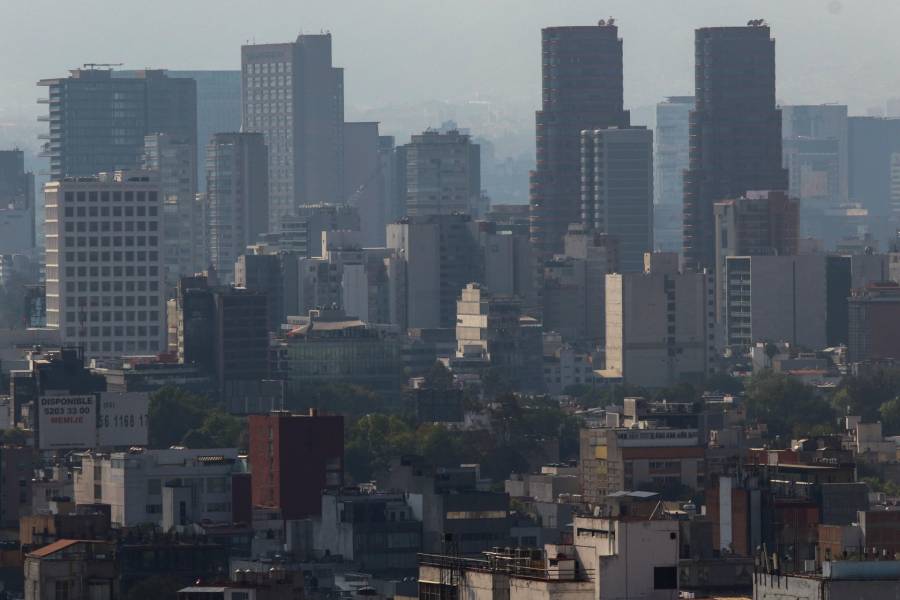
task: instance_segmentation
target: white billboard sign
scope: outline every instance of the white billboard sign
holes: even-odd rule
[[[148,444],[148,418],[149,394],[141,392],[102,392],[100,396],[100,404],[97,422],[97,444],[102,447],[113,446],[143,446]]]
[[[40,396],[39,401],[38,429],[39,439],[39,448],[45,450],[90,448],[96,444],[96,399],[94,395],[55,395],[53,396]]]

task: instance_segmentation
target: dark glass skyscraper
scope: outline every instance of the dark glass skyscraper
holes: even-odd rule
[[[163,133],[186,138],[195,147],[197,138],[196,84],[193,79],[168,77],[162,70],[136,71],[134,77],[113,77],[110,69],[74,69],[67,78],[41,80],[37,85],[49,88],[49,95],[45,102],[49,104],[49,134],[44,153],[50,160],[50,179],[57,180],[69,176],[93,176],[98,173],[140,168],[142,161],[145,135]]]
[[[564,236],[570,224],[581,222],[580,131],[629,126],[629,113],[623,109],[623,66],[622,41],[614,24],[602,21],[596,26],[553,27],[542,29],[542,109],[536,113],[536,167],[531,176],[530,201],[531,238],[537,258],[541,260],[562,251]]]
[[[715,238],[714,203],[729,198],[738,197],[752,190],[787,190],[787,171],[782,167],[781,146],[781,114],[775,103],[775,45],[767,25],[755,22],[745,27],[719,27],[697,29],[695,39],[695,110],[691,113],[690,134],[690,165],[684,177],[684,263],[686,267],[715,269]]]

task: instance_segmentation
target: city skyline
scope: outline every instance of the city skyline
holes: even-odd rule
[[[900,43],[883,24],[900,15],[900,6],[879,5],[877,17],[872,2],[852,6],[835,1],[806,1],[788,6],[777,2],[698,2],[675,10],[660,1],[643,2],[640,9],[619,1],[599,9],[588,2],[569,2],[564,8],[533,6],[512,13],[509,2],[498,2],[467,12],[461,5],[413,7],[406,1],[371,4],[352,2],[336,7],[319,2],[297,7],[282,2],[275,5],[284,18],[270,19],[271,10],[249,15],[237,12],[237,5],[218,6],[214,39],[203,34],[209,3],[179,8],[180,19],[163,23],[150,14],[126,30],[106,30],[103,35],[76,38],[54,35],[56,23],[66,23],[77,16],[63,5],[24,8],[19,19],[0,24],[0,32],[10,44],[23,46],[31,28],[11,24],[37,22],[46,33],[43,49],[1,64],[0,93],[5,99],[0,115],[0,140],[27,148],[36,145],[32,137],[16,132],[34,126],[30,118],[39,114],[34,86],[35,78],[59,76],[90,61],[124,63],[125,68],[210,69],[239,69],[241,44],[276,42],[328,29],[335,37],[334,62],[347,68],[348,117],[354,119],[372,109],[396,107],[433,100],[455,102],[485,101],[524,120],[539,106],[540,27],[595,23],[599,18],[615,17],[624,42],[625,107],[645,110],[647,116],[634,119],[637,124],[653,125],[651,107],[665,96],[692,93],[692,33],[695,28],[720,24],[740,25],[753,18],[766,18],[779,45],[777,100],[785,104],[836,102],[849,104],[851,113],[860,114],[899,94],[900,77],[891,71],[889,57],[900,50]],[[170,32],[172,43],[158,44],[158,26]],[[422,43],[428,51],[410,54],[405,48]],[[865,27],[866,45],[856,44],[861,26]],[[163,2],[158,14],[168,14],[169,2]],[[829,44],[816,44],[816,36],[827,36]],[[841,85],[852,76],[855,86]],[[71,57],[71,64],[59,60],[59,56]],[[807,68],[811,60],[822,68]],[[648,4],[653,19],[645,18]],[[807,26],[812,17],[817,26]]]

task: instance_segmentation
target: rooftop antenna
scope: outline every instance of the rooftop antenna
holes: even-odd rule
[[[84,63],[81,68],[89,69],[93,70],[99,68],[105,68],[110,70],[114,67],[118,67],[123,66],[123,63]]]

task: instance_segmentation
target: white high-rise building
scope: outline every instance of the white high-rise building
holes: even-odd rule
[[[112,358],[129,354],[154,354],[164,351],[166,338],[162,228],[162,198],[156,173],[144,171],[119,172],[65,179],[45,184],[45,213],[47,325],[59,329],[61,344],[81,347],[88,358]]]

